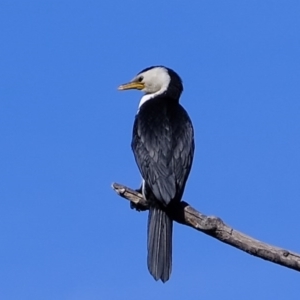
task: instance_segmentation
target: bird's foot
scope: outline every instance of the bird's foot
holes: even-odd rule
[[[144,211],[148,209],[145,208],[145,206],[131,202],[130,203],[130,208],[140,212],[140,211]],[[141,194],[142,194],[142,185],[140,188],[135,190],[137,192]]]

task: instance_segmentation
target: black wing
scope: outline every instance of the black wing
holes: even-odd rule
[[[194,148],[194,135],[191,121],[187,113],[179,103],[170,103],[161,101],[150,100],[142,106],[134,122],[132,147],[136,161],[142,176],[148,186],[152,191],[156,199],[166,205],[174,199],[180,201],[183,193],[186,181],[190,172],[193,158]]]

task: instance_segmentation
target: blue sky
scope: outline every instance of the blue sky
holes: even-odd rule
[[[120,1],[24,1],[2,0],[0,6],[1,41],[0,50],[0,242],[0,299],[41,299],[45,300],[120,299],[299,299],[299,273],[251,256],[186,227],[175,224],[174,233],[173,273],[170,281],[165,284],[153,281],[146,268],[146,213],[138,213],[129,209],[129,203],[116,196],[109,186],[115,181],[134,188],[139,186],[140,178],[130,147],[133,120],[141,94],[135,91],[119,93],[116,88],[146,67],[159,64],[173,68],[182,76],[185,89],[181,101],[193,120],[196,134],[196,155],[184,199],[204,213],[218,216],[235,228],[266,242],[300,252],[300,117],[300,34],[300,1]]]

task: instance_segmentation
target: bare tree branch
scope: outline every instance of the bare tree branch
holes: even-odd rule
[[[217,217],[204,215],[190,206],[188,203],[182,201],[174,207],[168,212],[174,220],[180,223],[191,227],[221,241],[250,254],[272,262],[295,270],[300,271],[300,254],[283,249],[264,243],[238,231],[225,224],[221,219]],[[113,182],[112,188],[122,197],[132,202],[140,210],[147,210],[148,206],[147,202],[140,193],[125,186]]]

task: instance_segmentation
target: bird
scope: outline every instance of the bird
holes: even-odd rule
[[[142,177],[141,191],[149,206],[147,234],[147,265],[150,273],[156,281],[160,280],[164,283],[169,280],[172,269],[172,241],[173,221],[168,212],[173,205],[181,201],[193,161],[195,147],[193,126],[189,115],[179,102],[183,87],[182,81],[179,75],[170,68],[158,65],[146,68],[138,73],[131,81],[118,87],[122,91],[132,89],[141,90],[144,94],[139,103],[138,110],[135,117],[133,128],[131,146],[136,162]]]

